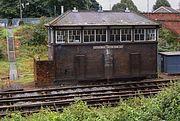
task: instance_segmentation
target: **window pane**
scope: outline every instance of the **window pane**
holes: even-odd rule
[[[127,40],[130,41],[131,41],[131,35],[127,35]]]
[[[135,40],[139,40],[139,35],[135,35]]]
[[[102,41],[106,41],[106,35],[102,35]]]
[[[96,35],[96,41],[100,41],[100,35]]]
[[[89,36],[84,36],[84,42],[89,42]]]
[[[141,34],[140,36],[140,40],[144,40],[144,34]]]
[[[110,41],[114,41],[114,35],[110,35]]]
[[[118,35],[116,35],[116,41],[120,41],[120,36]]]
[[[121,37],[121,41],[126,41],[126,35],[122,35]]]
[[[92,42],[96,41],[94,39],[94,36],[92,34],[90,37],[90,41]]]

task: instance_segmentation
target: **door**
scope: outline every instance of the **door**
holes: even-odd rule
[[[74,61],[75,59],[74,64],[74,71],[76,79],[84,79],[85,75],[85,55],[76,55]]]
[[[131,75],[139,75],[141,70],[141,65],[140,62],[141,64],[141,59],[139,58],[141,58],[139,53],[131,53],[130,56],[130,69]]]

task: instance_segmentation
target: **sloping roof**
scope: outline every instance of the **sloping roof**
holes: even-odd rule
[[[162,6],[157,9],[152,12],[155,13],[163,13],[161,12],[167,13],[165,12],[169,13],[167,12],[172,13],[176,13],[180,12],[170,7]]]
[[[150,20],[146,17],[142,15],[136,14],[138,13],[128,12],[121,12],[105,11],[101,12],[89,11],[83,11],[75,12],[69,11],[64,14],[58,17],[52,21],[47,24],[47,26],[92,26],[109,25],[159,25],[159,24],[151,20]]]

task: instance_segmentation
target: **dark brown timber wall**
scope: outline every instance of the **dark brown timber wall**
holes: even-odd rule
[[[54,66],[54,62],[52,61],[40,61],[34,60],[34,74],[35,84],[37,87],[52,86],[52,83],[55,78],[54,75],[54,68],[55,70]]]
[[[120,78],[143,77],[149,77],[157,75],[157,42],[140,42],[136,43],[135,42],[131,43],[120,43],[106,44],[108,43],[100,44],[74,44],[54,45],[54,52],[55,74],[55,80],[65,82],[69,80],[90,80],[97,79],[95,80],[102,79]],[[42,68],[47,68],[46,66]]]

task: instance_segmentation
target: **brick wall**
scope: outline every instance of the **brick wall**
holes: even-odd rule
[[[180,40],[180,13],[144,13],[145,16],[149,17],[149,18],[161,23],[163,28],[169,29],[170,30],[179,36],[179,42]]]
[[[51,86],[53,83],[54,77],[55,79],[54,74],[54,62],[52,61],[38,61],[34,59],[34,74],[35,86],[40,87]]]

